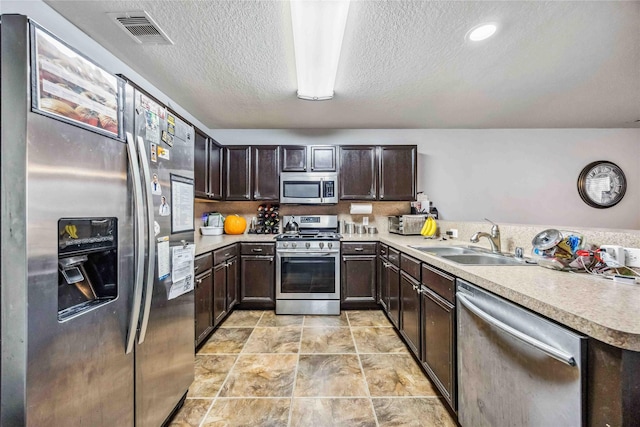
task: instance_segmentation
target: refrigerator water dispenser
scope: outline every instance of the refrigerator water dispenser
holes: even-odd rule
[[[117,282],[117,218],[63,218],[58,221],[58,268],[59,272],[58,289],[58,321],[64,321],[96,307],[107,303],[117,298],[118,293]]]

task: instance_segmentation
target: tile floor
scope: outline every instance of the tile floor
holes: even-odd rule
[[[185,404],[170,423],[173,427],[202,426],[338,427],[409,426],[452,426],[456,425],[438,398],[438,393],[413,359],[382,311],[345,311],[339,316],[277,316],[271,311],[237,311],[232,313],[196,354],[196,376]]]

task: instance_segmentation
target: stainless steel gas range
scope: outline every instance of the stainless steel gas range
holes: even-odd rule
[[[294,216],[282,219],[297,223],[299,232],[276,235],[276,314],[307,314],[340,315],[340,239],[337,216],[333,215],[312,215],[310,216]]]

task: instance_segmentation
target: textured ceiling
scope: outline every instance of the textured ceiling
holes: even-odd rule
[[[640,34],[640,2],[534,1],[352,1],[333,100],[316,102],[297,99],[295,65],[288,1],[175,1],[72,1],[44,0],[48,4],[130,66],[210,128],[555,128],[640,127]],[[106,13],[146,10],[175,42],[175,46],[138,45],[109,19]],[[497,36],[475,45],[465,40],[465,33],[472,27],[487,20],[500,23]]]

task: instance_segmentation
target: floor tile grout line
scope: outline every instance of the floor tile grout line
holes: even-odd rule
[[[353,329],[350,325],[350,332],[355,347],[359,365],[366,387],[369,403],[373,412],[375,422],[377,427],[379,427],[379,422],[371,396],[371,391],[369,386],[369,382],[367,379],[362,362],[355,337],[353,333]],[[347,313],[347,318],[350,324],[350,319]]]
[[[403,395],[399,396],[395,395],[384,395],[380,396],[358,395],[328,396],[296,396],[295,399],[305,400],[304,399],[310,400],[315,399],[340,399],[344,400],[351,399],[395,399],[399,400],[408,399],[439,399],[443,396],[425,395]],[[282,399],[290,399],[290,396],[234,396],[228,397],[219,397],[216,399],[235,400],[259,400]],[[187,397],[186,400],[212,400],[217,398],[211,397],[197,397]]]
[[[213,399],[212,402],[204,416],[199,425],[199,427],[203,427],[206,420],[213,407],[218,399],[223,388],[229,378],[230,374],[233,370],[237,364],[242,353],[242,351],[253,334],[255,330],[255,326],[243,345],[241,350],[237,354],[236,360],[227,373],[224,380],[220,386],[216,395]],[[264,310],[259,317],[257,324],[264,315]]]
[[[289,414],[288,418],[287,427],[291,426],[294,398],[298,372],[300,361],[301,349],[302,339],[304,331],[304,328],[301,328],[301,331],[298,346],[298,353],[297,357],[296,366],[294,370],[294,379],[291,394],[289,409]],[[305,316],[303,316],[303,326],[304,324]]]

